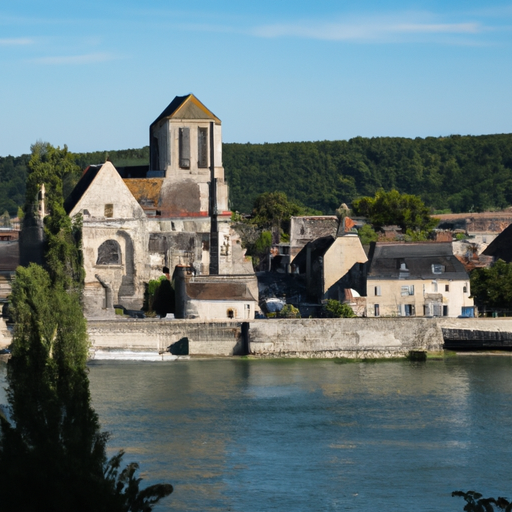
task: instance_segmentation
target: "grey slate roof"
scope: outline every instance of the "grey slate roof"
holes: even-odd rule
[[[441,243],[430,242],[426,243],[377,243],[373,253],[367,278],[392,279],[419,279],[432,280],[437,279],[468,280],[469,277],[462,264],[453,254],[451,243]],[[442,265],[445,270],[441,273],[433,273],[432,265]],[[408,272],[400,271],[401,263],[405,263]]]

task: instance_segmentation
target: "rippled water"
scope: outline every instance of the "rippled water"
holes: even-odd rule
[[[104,428],[112,433],[109,450],[126,449],[126,461],[139,461],[146,482],[166,481],[175,485],[175,492],[156,510],[219,511],[334,511],[343,510],[372,511],[463,511],[463,499],[450,497],[453,490],[476,489],[488,495],[512,496],[510,465],[512,458],[512,357],[461,356],[423,363],[393,362],[339,364],[329,360],[197,360],[166,362],[95,362],[90,365],[91,392]]]

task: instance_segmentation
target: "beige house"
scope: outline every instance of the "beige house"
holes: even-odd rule
[[[376,243],[369,255],[370,262],[367,277],[367,316],[440,316],[453,317],[474,315],[474,307],[473,300],[470,296],[470,286],[469,277],[460,261],[453,255],[451,243],[425,242],[427,243]]]
[[[198,318],[206,320],[223,319],[244,320],[253,319],[258,308],[257,298],[258,294],[257,285],[253,279],[248,278],[244,280],[239,276],[224,276],[220,277],[195,275],[190,267],[177,266],[173,276],[176,293],[176,318],[183,318],[187,319]]]

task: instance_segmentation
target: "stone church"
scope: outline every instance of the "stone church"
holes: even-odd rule
[[[253,317],[258,297],[257,281],[250,261],[246,259],[238,235],[230,228],[231,214],[228,204],[228,189],[222,164],[222,144],[221,121],[194,96],[190,95],[175,98],[150,126],[150,165],[117,169],[110,162],[89,166],[65,203],[66,210],[71,217],[80,213],[83,217],[83,247],[86,276],[84,294],[85,314],[90,317],[113,314],[112,304],[121,304],[130,309],[141,309],[146,282],[161,276],[163,267],[168,267],[171,273],[179,267],[181,297],[177,297],[178,308],[184,318],[213,316],[226,318]],[[215,307],[200,306],[214,301]],[[187,286],[194,292],[187,295]]]

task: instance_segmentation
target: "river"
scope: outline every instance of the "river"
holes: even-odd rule
[[[108,451],[126,450],[125,461],[139,461],[145,483],[171,482],[176,491],[154,510],[259,512],[266,511],[463,511],[464,500],[451,497],[451,491],[475,489],[487,495],[512,497],[510,466],[512,459],[512,358],[504,356],[458,356],[419,363],[405,361],[342,363],[331,360],[185,360],[170,362],[94,362],[90,364],[91,392],[104,429],[112,433]],[[5,377],[5,367],[0,365],[0,380]]]

